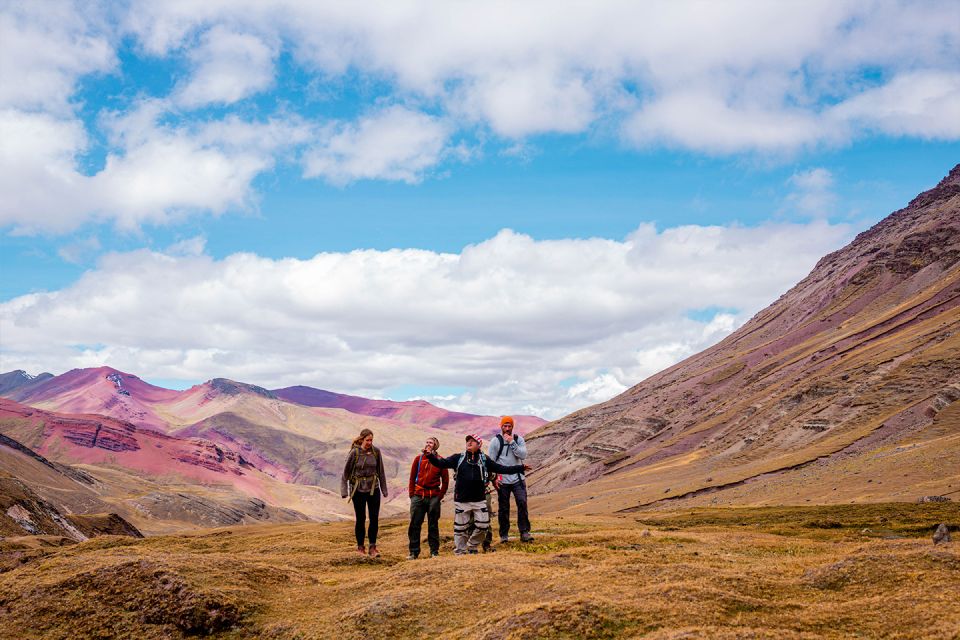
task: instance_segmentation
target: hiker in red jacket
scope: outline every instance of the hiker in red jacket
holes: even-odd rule
[[[423,452],[414,459],[411,469],[409,482],[410,510],[410,523],[408,531],[409,545],[409,560],[415,559],[420,555],[421,531],[425,514],[428,522],[428,540],[431,558],[438,555],[440,546],[439,523],[441,512],[441,502],[448,488],[449,482],[449,474],[447,469],[441,469],[433,465],[425,456],[438,451],[439,443],[437,438],[431,437],[426,440]]]

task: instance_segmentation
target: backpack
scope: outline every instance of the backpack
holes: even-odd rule
[[[360,447],[353,447],[354,456],[353,463],[353,467],[349,481],[352,486],[349,496],[351,499],[357,490],[359,477],[356,472],[356,467],[360,454]],[[379,449],[375,448],[374,447],[373,452],[376,458],[378,465],[382,464]],[[379,478],[377,478],[376,482],[373,483],[374,491],[379,485]]]
[[[488,481],[488,473],[486,465],[487,457],[481,451],[479,454],[479,463],[481,470],[482,481],[485,486]],[[466,452],[460,454],[457,464],[454,470],[453,479],[456,480],[459,469],[466,457]]]

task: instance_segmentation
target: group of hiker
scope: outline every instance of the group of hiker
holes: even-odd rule
[[[410,499],[409,560],[419,558],[423,520],[427,520],[427,539],[431,557],[439,555],[440,543],[439,525],[442,501],[449,487],[449,469],[454,471],[454,546],[456,555],[493,551],[491,521],[493,493],[497,495],[498,527],[501,544],[509,541],[511,495],[516,503],[518,531],[523,542],[533,541],[528,513],[525,475],[531,468],[523,462],[527,456],[526,444],[520,434],[514,435],[514,419],[504,415],[500,421],[500,432],[491,439],[486,455],[482,450],[483,440],[478,434],[470,434],[465,437],[465,451],[443,458],[438,455],[440,443],[436,437],[427,438],[422,450],[412,461],[408,490]],[[341,496],[352,501],[356,515],[355,532],[358,552],[375,558],[380,555],[376,545],[381,496],[387,498],[387,486],[382,457],[378,448],[373,445],[373,432],[365,428],[354,441],[347,458],[341,482]]]

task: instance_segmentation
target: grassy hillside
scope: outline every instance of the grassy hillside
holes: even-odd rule
[[[460,558],[452,555],[450,536],[445,534],[441,558],[404,561],[406,520],[385,521],[381,543],[383,558],[374,562],[351,551],[351,527],[347,523],[259,525],[140,540],[106,537],[62,548],[55,539],[6,540],[0,543],[0,636],[24,638],[118,637],[123,638],[173,638],[210,633],[219,638],[497,638],[842,638],[956,638],[960,630],[960,549],[957,542],[934,547],[929,535],[937,521],[960,524],[960,507],[953,503],[686,510],[682,512],[644,512],[625,517],[537,519],[535,543],[502,545],[496,553]]]

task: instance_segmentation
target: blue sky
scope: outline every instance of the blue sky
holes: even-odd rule
[[[177,387],[220,375],[268,386],[306,384],[363,395],[426,398],[452,408],[488,413],[532,411],[552,418],[612,395],[723,337],[805,275],[817,259],[935,184],[960,158],[960,7],[952,2],[663,3],[596,2],[554,11],[552,3],[125,3],[94,5],[0,3],[0,367],[53,372],[105,363]]]

